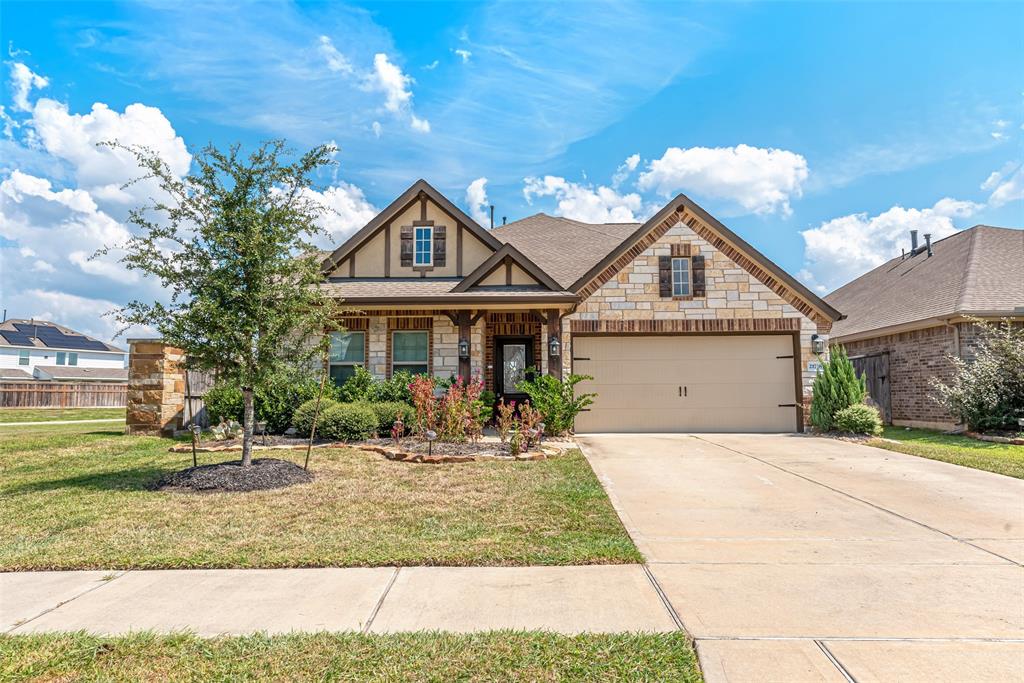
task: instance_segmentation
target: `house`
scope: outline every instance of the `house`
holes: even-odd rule
[[[125,367],[126,351],[49,321],[11,319],[0,322],[0,381],[20,381],[127,382],[127,371]]]
[[[488,231],[421,179],[323,260],[324,289],[350,309],[332,335],[330,374],[340,384],[361,364],[380,378],[402,369],[442,376],[482,377],[488,389],[504,400],[522,400],[515,387],[528,370],[559,376],[575,373],[593,376],[578,389],[598,392],[594,405],[577,419],[577,431],[799,431],[803,427],[816,358],[811,349],[825,339],[840,314],[683,194],[678,196],[645,223],[593,224],[539,214]]]
[[[870,393],[881,409],[885,420],[895,425],[951,429],[957,421],[933,399],[932,381],[936,378],[948,379],[953,371],[950,355],[970,359],[976,347],[978,327],[969,318],[996,320],[1008,318],[1024,319],[1024,230],[979,225],[932,243],[928,234],[920,245],[915,231],[911,231],[911,251],[891,260],[847,284],[826,297],[829,304],[843,311],[846,317],[833,325],[831,341],[843,344],[860,372],[866,377]]]

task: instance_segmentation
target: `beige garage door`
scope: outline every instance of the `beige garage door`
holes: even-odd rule
[[[790,432],[796,430],[795,383],[792,337],[788,335],[728,335],[724,336],[625,336],[575,337],[573,351],[574,373],[594,376],[594,380],[581,383],[578,390],[598,393],[590,410],[579,415],[576,422],[576,432]]]

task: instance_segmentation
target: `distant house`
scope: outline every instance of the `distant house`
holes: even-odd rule
[[[0,322],[0,381],[111,382],[127,382],[127,373],[125,366],[126,354],[124,350],[49,321],[11,319]]]
[[[949,429],[955,427],[955,419],[931,398],[933,378],[951,376],[950,355],[970,359],[977,345],[977,327],[968,318],[988,319],[1015,318],[1018,326],[1024,318],[1024,230],[976,225],[932,244],[925,234],[925,244],[918,244],[916,231],[911,231],[911,251],[893,259],[834,291],[825,300],[847,316],[833,324],[831,342],[843,344],[861,373],[866,376],[872,397],[882,406],[886,421],[896,425]]]

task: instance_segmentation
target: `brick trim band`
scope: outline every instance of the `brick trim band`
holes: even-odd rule
[[[575,334],[580,333],[696,333],[771,332],[794,332],[800,330],[800,320],[796,318],[757,318],[753,319],[677,319],[655,320],[571,320],[571,332]]]

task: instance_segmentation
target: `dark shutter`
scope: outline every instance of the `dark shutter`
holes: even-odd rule
[[[436,267],[444,267],[446,264],[446,226],[435,226],[433,230],[433,265]]]
[[[661,297],[672,297],[672,262],[670,256],[659,256],[659,293]]]
[[[414,238],[414,228],[411,226],[401,226],[400,231],[400,265],[403,267],[413,267]]]
[[[705,260],[703,255],[695,255],[691,257],[691,263],[693,290],[693,295],[695,298],[700,297],[706,297]]]

